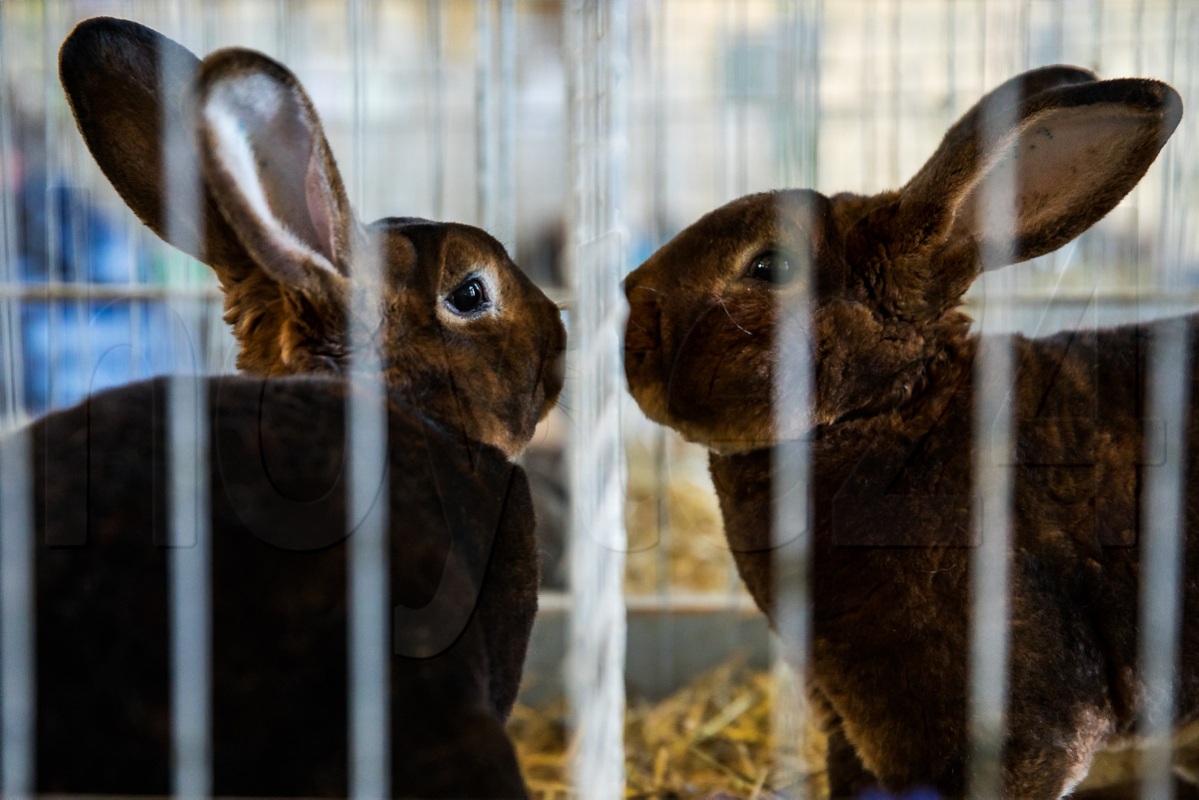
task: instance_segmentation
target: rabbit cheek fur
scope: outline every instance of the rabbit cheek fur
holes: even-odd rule
[[[1135,79],[1104,81],[1077,67],[1048,67],[1018,76],[989,94],[951,129],[929,162],[902,190],[869,197],[793,191],[742,198],[714,211],[675,237],[625,280],[630,305],[625,364],[630,391],[648,416],[709,447],[711,472],[738,570],[761,609],[773,614],[773,445],[802,433],[810,437],[812,515],[811,562],[812,639],[808,678],[830,744],[829,779],[835,797],[878,783],[895,792],[925,784],[955,798],[968,786],[968,700],[973,443],[974,361],[980,345],[960,310],[961,295],[985,266],[979,247],[995,234],[973,206],[992,174],[1015,175],[1015,235],[1002,266],[1050,252],[1104,216],[1146,171],[1182,116],[1178,95],[1162,83]],[[1136,668],[1142,466],[1160,434],[1144,418],[1149,329],[1131,327],[1012,340],[1015,373],[1009,685],[1002,793],[1009,798],[1060,798],[1085,776],[1094,754],[1108,739],[1134,734],[1143,703]],[[776,333],[800,286],[760,278],[757,261],[764,252],[811,263],[809,336],[815,384],[808,406],[788,403],[770,383]],[[1185,547],[1182,663],[1175,703],[1180,722],[1199,716],[1199,547]],[[1197,527],[1196,448],[1189,445],[1187,526]],[[1011,120],[1012,130],[987,140],[981,122],[991,114]],[[1194,415],[1189,440],[1199,437]]]
[[[374,225],[389,249],[411,249],[411,259],[391,258],[388,281],[407,290],[390,292],[385,308],[382,353],[387,384],[435,418],[465,432],[469,438],[493,444],[512,456],[520,452],[532,436],[536,424],[551,409],[563,385],[562,366],[566,335],[557,306],[542,294],[510,260],[501,244],[483,231],[470,226],[410,219],[389,219]],[[438,299],[471,276],[485,272],[491,311],[463,320]],[[430,301],[437,306],[430,314]]]
[[[625,288],[631,307],[625,346],[625,368],[631,392],[650,419],[678,428],[687,437],[716,449],[753,447],[773,440],[773,415],[755,398],[770,395],[774,366],[769,347],[755,347],[756,342],[772,340],[776,317],[775,296],[752,286],[739,286],[720,267],[729,260],[748,257],[740,237],[768,242],[778,224],[772,215],[762,216],[750,198],[733,203],[680,234],[662,251],[626,279]],[[675,284],[651,279],[669,271]],[[687,265],[685,272],[673,269],[675,263]]]
[[[810,414],[776,415],[760,399],[774,396],[781,407],[798,407],[800,402],[779,394],[774,381],[778,357],[770,345],[779,334],[780,312],[789,302],[764,285],[727,270],[728,262],[748,262],[764,250],[807,251],[821,294],[845,291],[849,274],[839,230],[846,227],[846,211],[815,192],[793,191],[753,195],[733,202],[689,227],[626,279],[625,287],[631,308],[625,347],[625,368],[630,390],[647,416],[718,452],[742,451],[799,435],[816,425],[876,407],[887,407],[910,395],[933,348],[916,327],[901,320],[884,325],[864,302],[865,291],[850,292],[813,308],[810,319],[802,319],[796,340],[815,342],[816,397]],[[686,271],[678,275],[677,264],[686,264]]]
[[[344,458],[345,387],[337,381],[308,378],[268,380],[234,376],[206,380],[210,411],[213,787],[215,794],[247,796],[346,796],[347,785],[347,610]],[[59,793],[165,794],[170,792],[169,550],[155,543],[166,523],[165,472],[160,468],[165,446],[167,380],[157,380],[105,392],[33,425],[36,508],[38,790]],[[537,602],[537,552],[528,487],[523,472],[491,447],[472,448],[395,403],[389,415],[390,502],[389,581],[395,610],[445,608],[456,622],[441,652],[414,656],[398,643],[389,660],[392,784],[396,797],[525,797],[525,790],[503,724],[515,700]],[[474,577],[475,595],[445,590],[454,554]],[[430,620],[416,614],[393,619],[394,643],[413,631],[396,620]]]

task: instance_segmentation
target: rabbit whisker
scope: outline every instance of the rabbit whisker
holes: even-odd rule
[[[732,324],[739,330],[749,336],[753,336],[753,333],[742,326],[733,318],[727,307],[726,301],[722,298],[718,298],[717,302],[720,306]]]

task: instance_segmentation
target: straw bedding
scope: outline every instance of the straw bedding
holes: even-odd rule
[[[769,798],[790,782],[777,770],[770,714],[775,682],[769,673],[750,670],[737,660],[710,672],[658,703],[634,702],[626,709],[625,738],[626,797],[641,800],[673,800],[677,798],[708,798],[722,793],[739,798]],[[539,710],[518,705],[509,724],[528,785],[536,800],[563,800],[574,796],[569,785],[567,731],[562,704]],[[810,729],[798,774],[817,798],[824,796],[824,738]]]

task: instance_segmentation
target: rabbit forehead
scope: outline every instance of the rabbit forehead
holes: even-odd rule
[[[500,275],[507,273],[514,268],[506,250],[500,242],[482,230],[468,225],[453,223],[446,223],[442,251],[442,271],[443,283],[454,283],[472,272],[488,270]]]
[[[737,275],[751,258],[765,250],[776,248],[804,249],[817,261],[826,250],[831,207],[827,198],[812,190],[791,190],[750,195],[740,198],[710,212],[681,232],[652,256],[638,271],[644,277],[658,275],[664,278],[722,282]]]
[[[372,224],[386,255],[390,282],[394,285],[423,285],[434,291],[447,290],[472,272],[489,271],[502,276],[515,268],[502,244],[480,229],[465,224],[436,222],[417,218],[384,218]]]

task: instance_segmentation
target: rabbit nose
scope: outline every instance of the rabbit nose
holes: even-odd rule
[[[631,299],[632,293],[642,287],[639,278],[640,270],[634,270],[628,274],[620,282],[620,286],[626,297]]]
[[[640,285],[629,286],[626,280],[626,293],[628,297],[630,310],[626,328],[625,353],[654,351],[661,347],[661,309],[658,302],[657,292]]]

